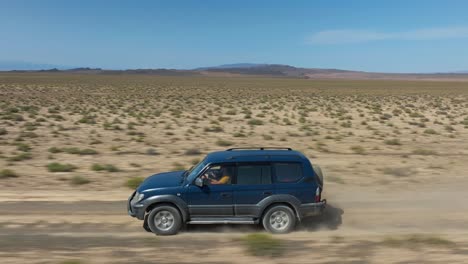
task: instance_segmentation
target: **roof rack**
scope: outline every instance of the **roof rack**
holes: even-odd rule
[[[241,150],[256,149],[260,150],[271,149],[282,149],[290,151],[292,151],[292,148],[286,147],[241,147],[237,148],[230,148],[225,151]]]

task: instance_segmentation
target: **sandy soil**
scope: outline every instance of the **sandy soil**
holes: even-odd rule
[[[468,177],[468,83],[443,82],[269,79],[263,78],[116,76],[33,74],[0,74],[0,263],[248,263],[466,263],[468,259]],[[140,221],[127,216],[125,203],[133,188],[128,181],[158,172],[189,167],[209,152],[230,147],[253,146],[288,146],[303,152],[324,170],[326,186],[324,196],[331,203],[323,216],[309,219],[299,226],[296,232],[272,237],[281,243],[283,254],[273,257],[251,255],[245,242],[247,235],[264,231],[257,226],[191,226],[175,237],[157,237],[143,230]],[[73,165],[67,171],[54,171],[48,167],[52,163]],[[112,165],[115,169],[96,170],[94,164]]]
[[[467,192],[468,182],[448,182],[437,184],[425,184],[416,188],[378,191],[370,187],[352,187],[329,183],[326,196],[331,202],[324,215],[320,217],[308,219],[299,225],[295,233],[273,236],[281,241],[285,251],[283,255],[275,257],[261,257],[249,255],[242,240],[247,234],[264,231],[260,227],[247,225],[237,226],[190,226],[179,234],[171,237],[157,237],[141,228],[141,222],[126,215],[125,201],[31,201],[26,203],[20,199],[0,202],[0,258],[3,263],[64,263],[75,259],[82,263],[193,263],[203,259],[203,263],[243,263],[252,261],[258,263],[436,263],[446,261],[453,263],[465,263],[468,257],[468,215]],[[421,240],[414,241],[415,236]]]

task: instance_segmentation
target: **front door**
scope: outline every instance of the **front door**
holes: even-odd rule
[[[201,173],[200,177],[206,177],[206,184],[202,187],[191,184],[188,189],[187,196],[189,211],[191,217],[228,217],[234,215],[233,202],[233,191],[231,183],[233,167],[234,166],[219,164],[210,166],[208,169]]]

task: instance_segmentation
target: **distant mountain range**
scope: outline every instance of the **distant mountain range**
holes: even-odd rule
[[[139,69],[117,70],[109,70],[98,68],[78,67],[70,67],[59,65],[22,63],[14,62],[5,63],[0,62],[0,71],[7,71],[22,72],[47,72],[64,73],[87,74],[105,74],[109,75],[130,74],[155,75],[168,76],[220,76],[231,77],[254,76],[290,78],[313,79],[418,79],[443,80],[445,79],[468,80],[468,72],[464,71],[460,72],[446,73],[378,73],[372,72],[354,71],[335,69],[309,68],[301,68],[288,65],[274,64],[264,64],[246,63],[228,64],[210,67],[203,67],[189,70],[167,69]]]
[[[19,61],[0,61],[0,71],[22,70],[40,70],[54,69],[64,70],[66,69],[77,68],[75,67],[61,65],[47,64],[42,64],[34,63]]]
[[[203,67],[197,68],[193,70],[202,70],[219,69],[240,68],[251,68],[265,66],[269,64],[265,64],[247,63],[237,63],[233,64],[225,64],[217,66]]]

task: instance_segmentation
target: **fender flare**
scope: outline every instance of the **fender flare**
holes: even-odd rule
[[[296,214],[297,217],[299,221],[300,221],[302,217],[300,209],[301,202],[295,197],[291,195],[285,194],[279,194],[275,195],[272,195],[267,197],[262,200],[257,204],[259,208],[259,217],[262,217],[266,208],[267,208],[273,204],[277,203],[281,203],[290,205]]]
[[[188,220],[189,216],[188,215],[188,207],[186,203],[181,198],[174,195],[157,195],[148,198],[143,201],[144,206],[144,210],[146,211],[148,207],[157,203],[170,203],[175,205],[176,207],[180,212],[184,223]]]

